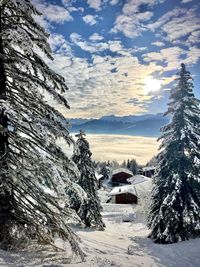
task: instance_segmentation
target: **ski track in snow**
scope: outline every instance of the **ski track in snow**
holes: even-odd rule
[[[200,245],[200,239],[192,240],[175,244],[165,245],[154,244],[147,236],[149,232],[140,216],[133,222],[122,222],[122,215],[128,212],[133,212],[133,207],[129,205],[125,205],[103,204],[104,210],[103,215],[106,226],[106,231],[98,231],[90,229],[81,229],[77,230],[77,234],[81,237],[82,241],[81,246],[86,254],[86,262],[81,262],[77,259],[73,259],[74,263],[70,263],[72,255],[66,253],[56,252],[51,250],[47,250],[47,247],[42,247],[32,252],[30,247],[29,252],[25,251],[17,253],[11,252],[7,252],[0,250],[0,267],[7,267],[61,267],[65,266],[84,267],[96,266],[97,267],[200,267],[200,255],[199,251]],[[128,246],[131,251],[132,255],[128,255]]]

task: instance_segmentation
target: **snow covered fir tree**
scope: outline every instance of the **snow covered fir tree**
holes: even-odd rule
[[[69,178],[79,172],[74,163],[70,161],[56,144],[56,138],[62,137],[69,145],[72,141],[67,130],[68,125],[64,117],[59,111],[47,104],[44,94],[51,97],[65,108],[70,108],[63,94],[67,89],[64,78],[52,71],[43,60],[44,56],[52,60],[50,48],[47,42],[48,34],[34,21],[34,16],[39,14],[30,1],[0,0],[0,7],[0,242],[1,248],[8,249],[35,240],[41,243],[54,245],[54,235],[59,236],[70,243],[72,250],[77,254],[83,256],[77,242],[77,237],[68,225],[69,218],[77,218],[75,212],[68,208],[68,202],[64,187],[70,187],[79,192],[80,187]],[[45,188],[46,181],[48,181],[49,189]]]
[[[155,182],[149,216],[148,220],[148,224],[151,229],[150,237],[157,243],[172,243],[200,236],[200,111],[199,107],[200,101],[196,99],[193,93],[193,86],[191,74],[186,69],[185,65],[181,63],[181,69],[178,75],[176,87],[171,90],[169,106],[168,110],[165,115],[170,114],[172,118],[170,123],[162,128],[162,134],[160,138],[162,140],[161,151],[158,156],[158,173],[155,178]]]
[[[78,183],[84,190],[87,194],[87,201],[82,209],[82,213],[78,213],[83,222],[84,221],[86,227],[90,227],[93,226],[99,230],[104,230],[105,225],[103,224],[101,213],[102,209],[101,205],[100,200],[97,193],[98,187],[98,182],[95,175],[95,171],[91,157],[92,154],[90,150],[89,143],[84,136],[86,134],[80,129],[80,133],[76,135],[77,139],[75,146],[75,150],[72,159],[77,165],[80,172],[80,178]]]

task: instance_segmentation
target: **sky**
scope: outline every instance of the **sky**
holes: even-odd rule
[[[69,88],[66,97],[71,108],[69,111],[62,110],[65,116],[69,118],[98,118],[102,116],[114,114],[119,116],[130,115],[136,115],[148,113],[158,113],[166,111],[169,94],[169,90],[175,86],[174,80],[181,63],[184,62],[191,73],[194,80],[194,90],[196,97],[200,98],[200,76],[199,72],[200,62],[200,0],[51,0],[32,0],[34,4],[43,15],[35,19],[50,33],[49,40],[53,53],[54,61],[48,63],[53,69],[64,77]]]

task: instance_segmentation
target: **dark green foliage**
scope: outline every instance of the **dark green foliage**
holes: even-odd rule
[[[138,172],[138,166],[139,168],[137,161],[134,159],[128,159],[126,163],[125,159],[121,165],[121,167],[123,167],[128,169],[134,174],[132,175],[136,175]]]
[[[29,0],[14,1],[10,0],[1,0],[0,5],[0,244],[1,248],[8,249],[24,245],[32,240],[55,246],[54,241],[54,235],[59,236],[70,243],[73,252],[83,257],[82,253],[77,242],[77,237],[67,223],[69,219],[77,217],[74,211],[69,208],[69,202],[65,192],[65,187],[77,188],[76,184],[69,180],[77,171],[75,164],[67,158],[56,142],[57,138],[62,137],[68,144],[72,143],[68,130],[68,124],[65,118],[56,108],[49,105],[45,96],[50,96],[66,110],[69,106],[63,94],[67,89],[64,78],[51,70],[45,62],[45,58],[52,59],[50,46],[47,41],[48,35],[35,21],[34,17],[40,14]],[[46,188],[45,183],[50,188]]]
[[[85,138],[83,132],[79,132],[81,133],[77,135],[78,139],[76,142],[75,151],[72,159],[77,165],[80,172],[80,178],[78,183],[84,190],[87,194],[87,201],[82,208],[79,214],[80,217],[86,226],[87,227],[95,226],[98,230],[104,230],[105,225],[103,224],[101,213],[102,209],[99,198],[97,192],[98,186],[98,182],[95,176],[95,171],[91,157],[92,153],[90,152],[89,143]]]
[[[103,175],[103,179],[106,180],[108,180],[110,177],[111,170],[110,169],[106,164],[103,164],[100,170],[100,174]]]
[[[133,159],[129,161],[129,167],[127,166],[130,171],[132,171],[133,175],[136,175],[138,170],[138,165],[135,159]]]
[[[148,220],[148,224],[152,231],[150,235],[154,242],[161,243],[172,243],[198,236],[200,236],[200,114],[199,105],[200,101],[194,97],[192,79],[189,72],[187,72],[183,63],[177,79],[177,86],[171,90],[169,106],[167,113],[172,115],[172,119],[170,123],[162,128],[162,134],[159,140],[162,140],[161,151],[157,158],[158,162],[158,173],[154,180],[154,186],[151,205]]]

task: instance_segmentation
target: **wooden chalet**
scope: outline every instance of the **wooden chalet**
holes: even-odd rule
[[[131,171],[125,168],[120,168],[115,170],[114,170],[112,174],[111,181],[112,184],[115,185],[125,184],[129,184],[128,179],[132,177],[133,175]]]
[[[152,189],[152,179],[148,178],[143,176],[144,177],[135,177],[135,180],[132,180],[132,184],[130,185],[125,185],[117,187],[114,188],[109,194],[109,195],[111,198],[111,203],[116,204],[136,204],[138,203],[138,199],[144,197],[150,193]]]
[[[136,194],[136,192],[133,186],[131,185],[126,185],[128,186],[115,187],[109,194],[112,198],[112,203],[117,204],[137,204],[138,200],[138,198]]]

